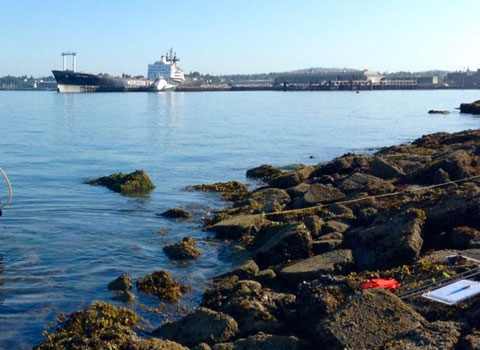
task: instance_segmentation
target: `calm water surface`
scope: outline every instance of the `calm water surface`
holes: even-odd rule
[[[41,330],[61,311],[69,312],[85,307],[94,300],[109,300],[110,294],[105,285],[121,273],[130,273],[134,279],[160,268],[168,270],[177,278],[194,287],[194,291],[184,299],[186,305],[196,305],[208,278],[225,270],[230,265],[229,248],[208,238],[212,235],[198,231],[199,221],[179,224],[155,215],[174,206],[189,207],[197,219],[222,205],[215,196],[181,191],[186,185],[235,179],[245,181],[244,173],[248,168],[265,163],[280,165],[300,162],[314,164],[348,152],[363,152],[380,147],[409,141],[424,134],[440,131],[456,131],[480,127],[480,120],[472,116],[459,114],[455,109],[460,103],[479,99],[479,91],[387,91],[354,93],[350,92],[259,92],[88,94],[61,95],[53,92],[0,92],[0,164],[8,173],[14,186],[14,200],[0,219],[0,254],[3,271],[0,275],[0,349],[28,349],[42,341]],[[158,187],[147,198],[127,198],[102,188],[84,184],[85,180],[115,172],[129,172],[137,169],[146,169]],[[184,266],[172,263],[162,252],[163,245],[180,239],[187,232],[198,238],[204,253],[202,259]],[[154,327],[161,323],[161,317],[147,309],[158,305],[157,301],[140,294],[138,301],[131,305]],[[428,109],[448,109],[451,115],[427,115]],[[6,185],[0,182],[0,198],[5,201]]]

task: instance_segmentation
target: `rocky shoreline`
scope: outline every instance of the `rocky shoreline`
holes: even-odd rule
[[[234,241],[242,261],[228,273],[215,278],[204,293],[200,307],[177,321],[165,323],[143,339],[135,331],[139,319],[132,311],[105,303],[94,303],[89,308],[60,320],[57,327],[37,349],[95,349],[108,347],[112,349],[206,349],[223,350],[276,349],[444,349],[467,350],[480,349],[480,299],[474,298],[454,306],[439,304],[417,296],[407,297],[407,292],[451,278],[479,267],[472,259],[449,263],[445,257],[459,252],[473,258],[480,258],[480,129],[451,134],[441,133],[423,136],[410,144],[385,148],[372,155],[348,154],[316,166],[296,165],[288,171],[269,165],[263,165],[248,171],[246,175],[259,181],[262,186],[251,192],[245,184],[234,182],[194,186],[189,189],[220,192],[232,205],[205,220],[205,230],[214,232],[218,239]],[[136,281],[144,293],[152,293],[167,302],[175,302],[189,287],[170,279],[161,269]],[[202,258],[192,239],[187,238],[165,249],[175,259]],[[382,289],[362,289],[361,284],[373,278],[395,278],[401,286],[391,291]],[[133,284],[122,275],[118,289],[128,291]],[[176,210],[170,218],[188,218],[188,214]]]

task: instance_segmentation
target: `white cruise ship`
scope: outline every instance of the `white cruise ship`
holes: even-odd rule
[[[170,90],[175,88],[179,84],[185,81],[184,73],[182,69],[177,66],[176,62],[180,61],[175,54],[173,54],[172,48],[169,53],[168,51],[165,56],[161,56],[161,60],[154,63],[148,65],[148,69],[147,78],[154,80],[161,83],[166,84],[161,90]]]

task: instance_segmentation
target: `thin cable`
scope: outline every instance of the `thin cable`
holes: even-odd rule
[[[0,172],[4,178],[7,183],[9,192],[9,194],[7,202],[5,204],[1,204],[0,202],[0,208],[4,208],[8,205],[9,205],[12,199],[13,195],[13,190],[12,185],[5,171],[0,167]]]

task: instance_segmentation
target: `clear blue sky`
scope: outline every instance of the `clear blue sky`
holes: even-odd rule
[[[403,0],[399,1],[379,0],[181,0],[175,1],[153,0],[0,0],[0,76],[9,74],[48,75],[51,69],[61,67],[60,53],[65,50],[78,51],[78,68],[83,71],[113,73],[146,74],[146,67],[172,46],[181,58],[180,65],[184,70],[218,74],[271,72],[313,67],[346,67],[384,71],[440,69],[454,70],[480,67],[480,27],[478,23],[480,0]]]

